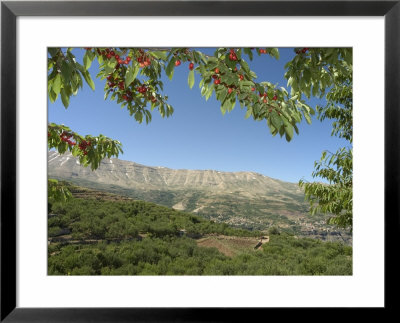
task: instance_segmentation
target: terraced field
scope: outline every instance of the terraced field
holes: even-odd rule
[[[215,248],[219,251],[225,255],[229,257],[233,257],[238,255],[242,253],[248,253],[248,252],[260,250],[262,246],[258,246],[260,242],[263,244],[269,242],[269,237],[263,237],[262,242],[259,238],[245,237],[241,237],[218,235],[209,235],[197,240],[196,242],[199,247],[204,247]]]

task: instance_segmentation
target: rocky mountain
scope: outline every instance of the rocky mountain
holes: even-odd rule
[[[326,240],[341,240],[347,243],[351,242],[351,235],[347,232],[325,225],[326,217],[320,215],[311,217],[308,213],[308,204],[304,202],[304,194],[296,183],[288,183],[253,172],[225,172],[213,170],[205,170],[171,169],[163,167],[153,167],[113,158],[103,160],[99,168],[95,171],[81,166],[78,160],[69,153],[61,155],[52,150],[48,154],[48,177],[65,180],[79,185],[119,194],[138,199],[152,202],[197,214],[212,220],[250,229],[266,230],[272,226],[276,226],[299,235],[317,237]]]

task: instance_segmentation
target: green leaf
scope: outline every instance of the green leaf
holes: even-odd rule
[[[207,102],[208,100],[211,96],[213,92],[214,88],[212,85],[210,86],[209,87],[206,93],[205,94],[205,98]]]
[[[125,77],[125,86],[128,87],[135,79],[140,69],[138,65],[130,65],[127,70]]]
[[[166,61],[167,59],[167,53],[163,51],[150,51],[149,54],[156,58]]]
[[[61,87],[61,75],[59,74],[58,73],[54,79],[52,89],[55,94],[56,94],[56,99],[59,93],[60,93]]]
[[[297,135],[299,135],[299,131],[297,126],[296,125],[295,123],[293,126],[293,127],[296,132]]]
[[[252,108],[250,105],[250,108],[249,106],[245,116],[245,119],[247,119],[252,115],[253,111],[252,112]]]
[[[54,103],[56,101],[57,97],[57,95],[53,92],[52,88],[49,92],[49,98],[51,103]]]
[[[60,49],[58,48],[53,48],[49,47],[48,50],[48,51],[52,57],[56,56],[56,55]]]
[[[281,58],[280,57],[280,56],[279,52],[277,48],[270,48],[272,49],[268,49],[268,51],[270,54],[272,56],[277,59]]]
[[[221,107],[220,107],[222,115],[225,115],[226,111],[226,109],[222,104]]]
[[[319,87],[314,84],[312,88],[312,94],[315,98],[318,94],[319,92]]]
[[[311,122],[311,118],[309,114],[308,113],[304,113],[304,116],[308,124],[309,124],[313,123]]]
[[[175,57],[173,57],[168,64],[165,70],[166,74],[170,80],[172,80],[174,72],[175,62],[176,61]]]
[[[64,106],[66,109],[69,105],[69,97],[66,93],[64,89],[61,89],[61,99]]]
[[[242,60],[241,59],[240,64],[241,66],[246,73],[250,73],[250,69],[246,61]]]
[[[306,83],[309,83],[311,79],[311,73],[309,69],[305,69],[303,72],[303,78],[304,78]]]
[[[293,137],[293,126],[289,124],[285,124],[285,132],[286,140],[290,142]]]
[[[83,58],[84,66],[87,71],[90,67],[92,63],[93,58],[88,53],[88,51],[86,51]]]
[[[221,110],[224,115],[226,111],[231,112],[235,104],[235,101],[233,101],[233,103],[229,100],[225,100],[221,107]]]
[[[244,48],[244,53],[248,55],[251,62],[253,59],[253,54],[251,49],[249,48]]]
[[[218,90],[216,90],[216,94],[217,100],[221,101],[219,102],[224,102],[226,98],[228,93],[228,89],[224,87],[218,87]]]
[[[277,129],[279,129],[281,126],[282,122],[281,118],[275,110],[273,112],[272,110],[271,117],[271,122],[273,126]]]
[[[72,74],[72,70],[69,64],[65,61],[63,61],[61,65],[61,74],[64,79],[64,80],[66,83],[70,83]]]
[[[90,86],[92,90],[95,90],[95,86],[93,81],[90,76],[90,74],[86,71],[84,74],[83,72],[83,76],[88,85]]]
[[[294,111],[291,115],[294,120],[298,123],[302,122],[301,121],[301,113],[297,111]]]
[[[191,89],[194,85],[195,81],[194,73],[194,70],[190,70],[188,77],[188,84]]]

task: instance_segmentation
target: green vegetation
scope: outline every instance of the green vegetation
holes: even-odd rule
[[[320,161],[315,162],[313,177],[326,179],[330,185],[326,185],[318,182],[309,183],[302,180],[298,183],[305,189],[306,198],[310,203],[310,210],[312,214],[319,212],[332,215],[327,222],[344,228],[349,227],[352,231],[352,185],[353,153],[352,146],[353,134],[352,101],[353,95],[352,88],[352,48],[337,49],[331,48],[327,49],[315,49],[310,57],[298,56],[289,67],[285,75],[292,87],[292,94],[304,94],[310,99],[311,87],[313,96],[327,99],[325,106],[317,106],[318,120],[332,119],[332,135],[344,139],[348,142],[348,146],[339,148],[335,153],[323,151]]]
[[[240,229],[231,228],[226,223],[217,223],[206,220],[198,216],[192,214],[181,212],[151,203],[140,201],[108,201],[92,199],[72,199],[65,203],[57,202],[51,205],[51,212],[57,215],[49,218],[48,222],[49,230],[61,229],[62,228],[70,232],[72,239],[95,239],[99,240],[106,239],[130,239],[137,238],[139,233],[145,233],[152,237],[177,236],[181,234],[184,229],[188,235],[207,234],[213,233],[226,235],[245,236],[259,236],[263,234],[258,231],[251,231]]]
[[[48,275],[352,275],[352,248],[339,243],[325,243],[318,240],[306,238],[298,238],[274,228],[270,229],[270,241],[257,250],[253,248],[240,248],[240,252],[231,257],[221,253],[218,249],[198,245],[196,238],[207,236],[211,237],[226,236],[230,237],[225,243],[238,244],[239,239],[254,239],[263,236],[262,232],[234,228],[222,223],[216,223],[197,216],[142,201],[111,201],[73,198],[69,201],[51,203],[48,224],[48,231],[50,242],[48,249]]]

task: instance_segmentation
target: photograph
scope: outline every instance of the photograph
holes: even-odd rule
[[[399,101],[400,1],[269,1],[157,1],[30,1],[8,0],[1,3],[1,224],[0,322],[239,322],[244,314],[247,318],[301,312],[314,313],[314,309],[373,309],[380,319],[397,307],[391,291],[399,277],[393,273],[399,227]]]
[[[51,276],[88,275],[231,276],[352,276],[353,267],[353,48],[347,47],[47,47],[47,129],[48,155],[47,274]]]

